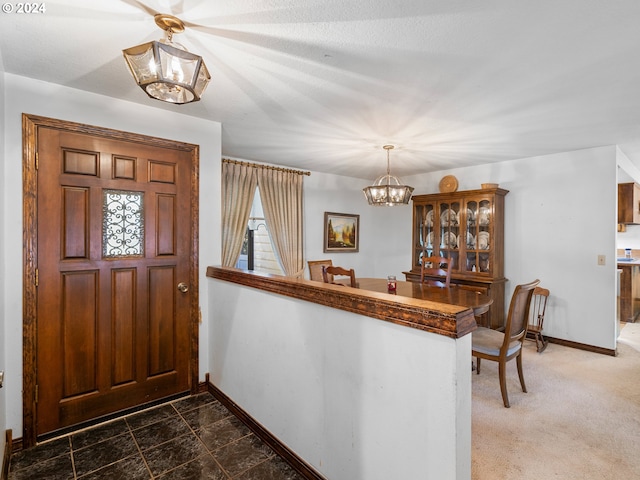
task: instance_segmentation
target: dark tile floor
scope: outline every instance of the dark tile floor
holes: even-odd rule
[[[210,394],[206,393],[182,399],[40,444],[30,449],[18,452],[11,457],[9,480],[76,480],[114,479],[133,480],[150,479],[173,480],[227,480],[303,480],[301,476],[276,454]]]

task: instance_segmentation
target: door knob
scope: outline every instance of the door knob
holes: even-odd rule
[[[188,292],[189,288],[187,284],[183,282],[180,282],[177,287],[177,288],[180,292],[184,293]]]

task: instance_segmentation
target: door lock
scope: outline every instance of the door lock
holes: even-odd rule
[[[187,284],[183,282],[180,282],[177,287],[177,288],[180,292],[184,293],[188,292],[189,288]]]

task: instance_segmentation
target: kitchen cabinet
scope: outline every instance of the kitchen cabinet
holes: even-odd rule
[[[620,290],[619,303],[620,321],[627,322],[635,322],[640,314],[640,261],[635,260],[619,262],[617,265],[621,271],[620,280]]]
[[[416,195],[412,198],[413,206],[412,241],[412,265],[410,271],[404,272],[407,280],[419,282],[421,261],[422,256],[440,255],[450,259],[451,283],[454,287],[473,290],[491,296],[493,302],[485,320],[486,324],[492,328],[499,329],[504,327],[505,317],[505,301],[504,296],[506,279],[504,277],[504,209],[505,197],[508,191],[500,188],[489,188],[485,189],[422,195]]]
[[[637,184],[632,182],[618,184],[618,224],[640,224],[640,186]]]

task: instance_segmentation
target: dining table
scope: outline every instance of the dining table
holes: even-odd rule
[[[488,311],[493,301],[491,297],[485,294],[456,286],[444,287],[432,286],[418,282],[404,281],[397,280],[395,293],[389,292],[387,279],[381,278],[358,278],[357,281],[358,288],[381,293],[392,293],[396,295],[435,302],[467,307],[472,309],[476,319],[480,319],[482,315]]]

